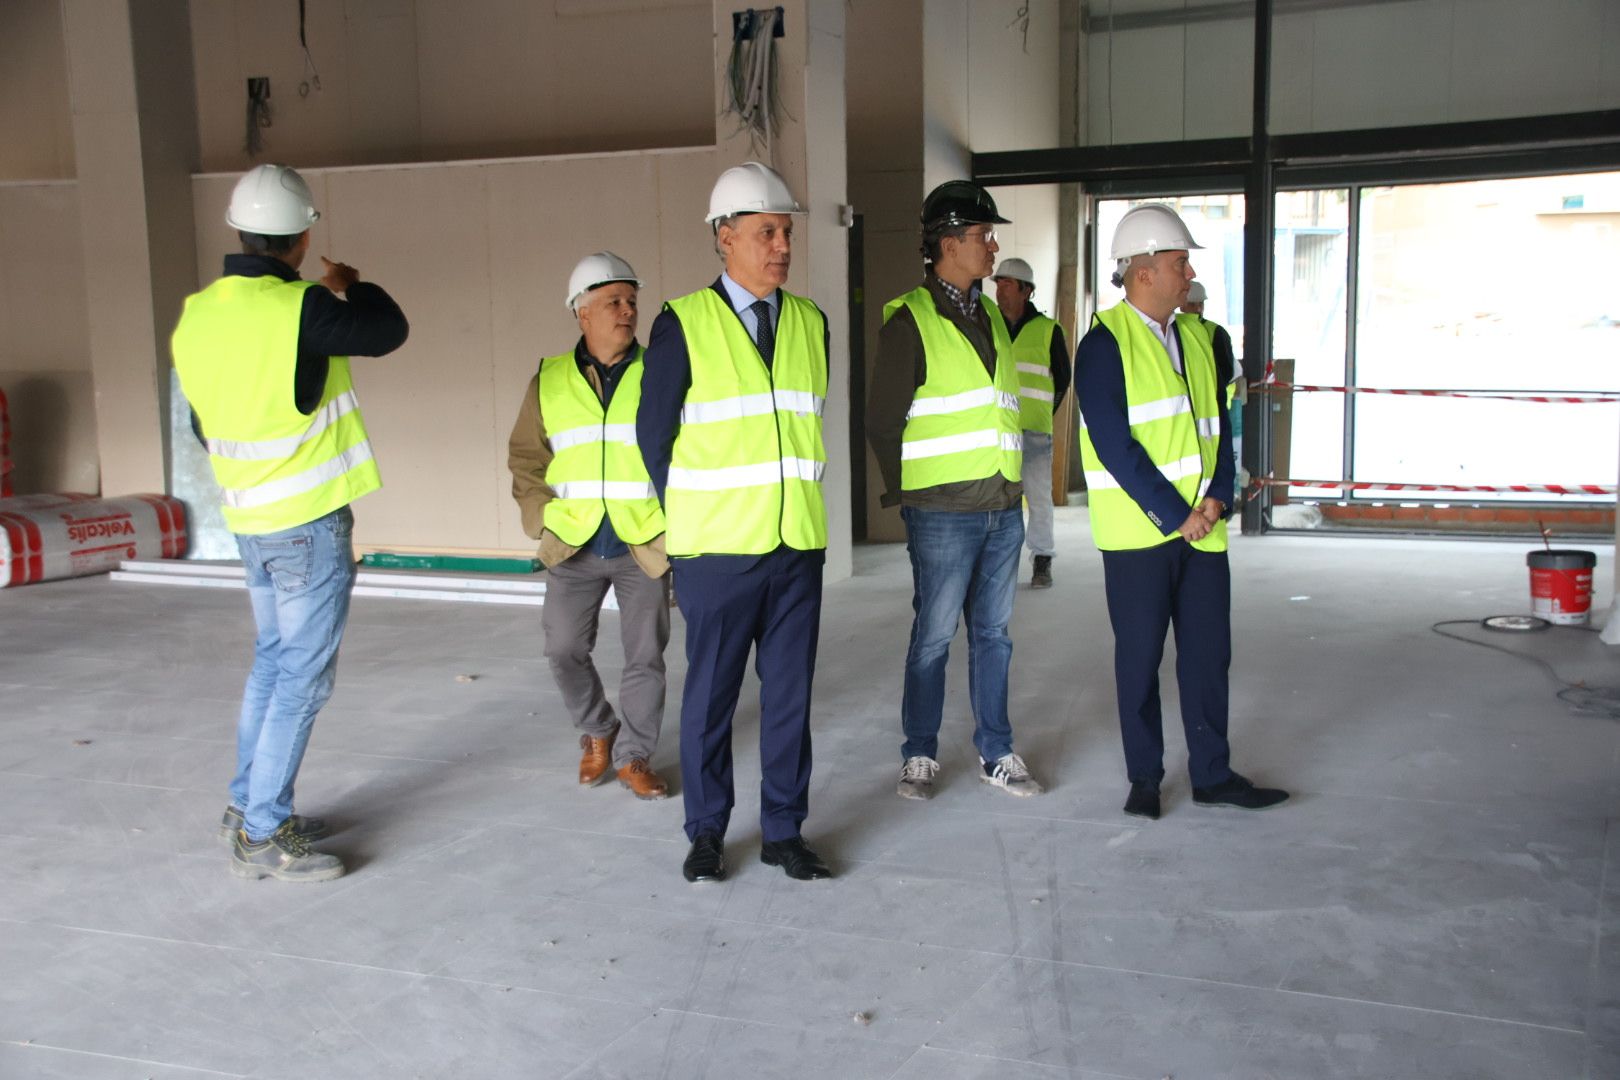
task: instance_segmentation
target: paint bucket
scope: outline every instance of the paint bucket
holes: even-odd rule
[[[1527,562],[1530,570],[1532,614],[1557,625],[1584,625],[1588,621],[1591,601],[1593,569],[1596,563],[1596,555],[1588,550],[1534,550],[1527,555]]]

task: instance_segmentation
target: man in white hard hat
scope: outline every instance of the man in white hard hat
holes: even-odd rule
[[[1130,788],[1125,813],[1155,819],[1159,816],[1164,744],[1157,677],[1167,631],[1175,625],[1178,685],[1195,803],[1263,810],[1287,799],[1286,791],[1258,787],[1231,769],[1227,734],[1230,646],[1230,589],[1226,522],[1235,487],[1230,430],[1210,342],[1192,315],[1175,315],[1194,277],[1189,250],[1199,249],[1178,214],[1166,204],[1146,204],[1129,210],[1113,234],[1114,283],[1125,287],[1125,301],[1098,313],[1076,352],[1075,390],[1084,421],[1080,442],[1093,537],[1103,556],[1106,595],[1115,642],[1117,704]]]
[[[263,165],[249,171],[235,186],[225,220],[239,235],[243,253],[225,256],[222,278],[188,298],[171,342],[175,367],[222,492],[224,522],[237,538],[257,630],[255,653],[238,722],[238,760],[219,834],[232,844],[231,868],[238,876],[296,881],[327,881],[344,873],[340,859],[309,847],[329,830],[322,819],[293,814],[294,784],[317,712],[330,697],[355,574],[350,503],[382,485],[350,376],[348,357],[387,355],[406,341],[408,322],[389,295],[349,266],[323,258],[320,282],[301,280],[297,272],[310,250],[310,227],[320,218],[305,180],[285,165]]]
[[[580,336],[571,351],[545,358],[527,387],[509,441],[509,467],[525,533],[539,541],[539,557],[549,573],[542,618],[546,657],[580,739],[579,784],[593,787],[613,769],[620,784],[645,801],[667,797],[667,786],[650,764],[662,723],[666,689],[664,651],[669,636],[668,561],[663,547],[664,517],[636,444],[634,425],[641,392],[644,353],[636,338],[640,282],[628,261],[608,251],[582,257],[570,275],[565,303],[578,322]],[[597,640],[600,609],[609,586],[617,598],[624,661],[617,716],[590,655]]]
[[[1223,388],[1226,411],[1232,425],[1233,459],[1238,468],[1238,480],[1243,481],[1245,474],[1241,468],[1242,406],[1242,373],[1236,362],[1233,341],[1225,327],[1205,317],[1207,291],[1201,282],[1195,280],[1190,283],[1186,300],[1181,305],[1181,311],[1197,317],[1197,328],[1209,337],[1215,360],[1218,380]]]
[[[827,319],[814,303],[784,290],[791,261],[793,216],[803,212],[780,176],[766,165],[752,162],[723,171],[712,190],[707,218],[725,270],[711,286],[667,302],[651,331],[636,431],[647,469],[663,502],[679,607],[685,620],[688,667],[681,708],[681,769],[689,852],[682,869],[687,881],[712,882],[726,877],[723,841],[734,802],[730,729],[751,648],[760,682],[761,860],[800,880],[830,877],[830,870],[802,838],[811,769],[810,706],[818,636],[827,528],[821,481],[826,461],[821,422],[828,382]]]
[[[1019,386],[1010,337],[1000,310],[979,290],[998,250],[994,226],[1006,223],[989,192],[969,180],[940,184],[925,199],[920,217],[925,271],[922,284],[886,304],[867,412],[867,433],[885,482],[884,506],[900,505],[914,581],[913,620],[901,698],[902,764],[895,791],[903,798],[928,799],[934,791],[949,649],[960,624],[966,623],[971,708],[980,780],[1014,796],[1035,796],[1043,791],[1015,750],[1008,710],[1008,681],[1012,648],[1009,626],[1023,541]]]
[[[1032,303],[1035,284],[1032,267],[1022,258],[1002,259],[994,275],[997,306],[1006,321],[1018,374],[1023,443],[1022,478],[1025,501],[1028,508],[1025,543],[1033,559],[1031,586],[1039,590],[1052,587],[1051,565],[1054,555],[1052,458],[1053,418],[1068,388],[1072,371],[1063,330],[1054,320],[1039,312]]]

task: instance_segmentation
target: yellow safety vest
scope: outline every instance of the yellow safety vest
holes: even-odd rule
[[[282,531],[313,521],[382,486],[353,388],[347,357],[329,357],[327,380],[320,402],[312,414],[299,413],[293,396],[303,292],[314,283],[263,277],[226,276],[188,298],[170,345],[183,391],[200,420],[214,473],[221,489],[225,524],[232,532],[252,535]]]
[[[543,526],[565,543],[580,548],[595,535],[606,515],[619,539],[631,545],[645,544],[664,531],[664,517],[636,441],[636,416],[641,394],[644,350],[638,345],[633,354],[620,362],[629,366],[622,375],[607,408],[580,370],[573,352],[546,358],[541,362],[537,393],[547,436],[555,456],[546,468],[546,482],[557,495],[543,507]]]
[[[1178,329],[1185,377],[1174,370],[1165,347],[1128,303],[1123,302],[1094,316],[1118,343],[1123,368],[1131,436],[1193,509],[1205,497],[1218,460],[1221,404],[1210,337],[1198,326],[1197,315],[1177,314],[1172,325]],[[1179,521],[1156,526],[1100,462],[1086,427],[1081,426],[1080,443],[1093,539],[1102,551],[1149,548],[1176,539]],[[1204,551],[1225,551],[1227,546],[1227,527],[1224,519],[1192,546]]]
[[[981,294],[979,299],[989,318],[997,356],[993,381],[977,351],[956,326],[939,314],[928,287],[920,286],[884,306],[884,323],[903,306],[910,309],[919,332],[926,359],[925,381],[915,392],[902,435],[902,490],[919,490],[950,483],[984,479],[999,473],[1010,481],[1019,481],[1022,468],[1022,430],[1018,379],[1006,324],[998,309]]]
[[[1051,367],[1051,345],[1057,323],[1045,315],[1036,314],[1027,321],[1012,340],[1012,350],[1018,374],[1021,422],[1024,431],[1048,434],[1053,433],[1053,411],[1055,388]]]
[[[823,550],[828,542],[822,480],[827,461],[821,433],[828,378],[825,317],[812,301],[781,291],[772,364],[767,368],[741,320],[727,300],[709,287],[666,303],[681,322],[690,360],[691,382],[685,398],[665,490],[666,548],[671,557],[710,554],[764,554],[784,545],[797,550]]]

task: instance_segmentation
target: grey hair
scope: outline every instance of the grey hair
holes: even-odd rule
[[[1140,269],[1153,269],[1154,254],[1138,254],[1117,260],[1116,265],[1116,270],[1112,277],[1113,284],[1117,287],[1123,287],[1126,279]]]
[[[969,226],[963,225],[939,227],[924,232],[920,249],[927,263],[939,263],[942,242],[946,237],[959,239],[966,235]]]
[[[745,215],[741,213],[734,213],[714,220],[713,224],[714,242],[714,251],[724,263],[725,254],[718,241],[719,230],[723,227],[737,228],[738,221]]]

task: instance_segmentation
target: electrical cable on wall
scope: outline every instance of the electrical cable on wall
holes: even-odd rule
[[[247,96],[244,150],[250,157],[257,157],[264,149],[263,129],[271,126],[272,120],[270,79],[266,77],[250,77],[247,81]]]
[[[1024,0],[1018,5],[1012,20],[1007,24],[1009,28],[1015,25],[1021,24],[1022,50],[1027,56],[1028,52],[1028,37],[1031,20],[1029,0]]]
[[[298,91],[300,96],[307,98],[311,91],[320,92],[321,88],[320,78],[307,42],[306,29],[306,0],[299,0],[299,40],[303,52],[304,64],[303,80],[299,84]]]
[[[774,40],[783,34],[782,7],[763,9],[750,9],[733,13],[733,43],[727,66],[729,95],[725,112],[737,115],[740,122],[739,130],[748,130],[751,149],[769,156],[771,141],[779,125],[778,116],[781,106],[777,83],[778,68]]]

